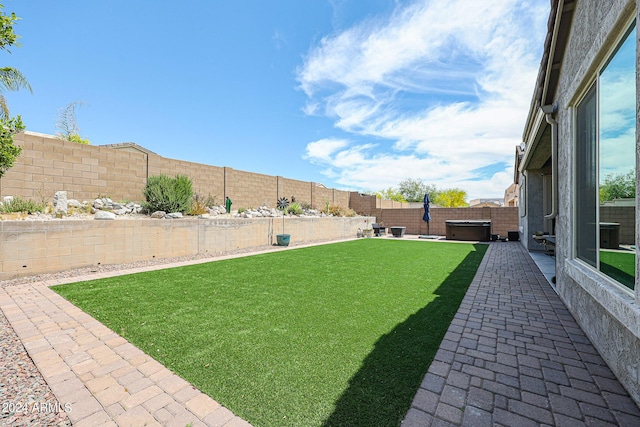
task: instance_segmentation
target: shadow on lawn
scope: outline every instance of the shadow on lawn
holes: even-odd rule
[[[475,245],[475,252],[470,253],[435,291],[436,299],[398,325],[389,333],[383,336],[376,342],[374,350],[366,357],[360,370],[350,379],[349,386],[338,400],[334,411],[325,421],[324,426],[394,426],[399,425],[410,407],[411,403],[468,288],[487,249],[487,245]],[[428,273],[428,261],[425,273]]]
[[[629,274],[620,268],[611,264],[600,261],[600,271],[632,290],[634,289],[635,277]]]

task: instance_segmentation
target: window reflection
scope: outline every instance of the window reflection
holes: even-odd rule
[[[635,48],[636,31],[635,25],[599,77],[598,87],[599,107],[598,111],[599,139],[598,173],[599,189],[599,265],[601,271],[629,288],[633,289],[635,280],[635,204],[636,173],[635,156],[636,113]]]

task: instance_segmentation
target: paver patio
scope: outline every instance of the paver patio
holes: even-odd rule
[[[403,423],[404,427],[415,426],[556,426],[640,426],[640,410],[620,384],[521,244],[514,242],[492,243],[417,393]]]

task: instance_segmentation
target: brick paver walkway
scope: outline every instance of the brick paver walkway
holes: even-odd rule
[[[491,245],[423,381],[402,426],[535,426],[539,425],[556,426],[640,426],[640,410],[625,391],[546,280],[521,244],[498,242]]]

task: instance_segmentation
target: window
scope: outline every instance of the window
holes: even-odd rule
[[[576,108],[576,251],[577,257],[630,289],[634,289],[635,277],[635,255],[636,131],[636,92],[635,71],[636,61],[635,48],[636,30],[634,24],[609,60],[601,70],[596,81]]]
[[[597,135],[596,122],[597,109],[596,104],[596,86],[594,85],[589,91],[577,109],[576,127],[577,131],[577,138],[576,158],[578,159],[576,167],[576,202],[577,210],[576,233],[577,253],[578,257],[593,266],[597,268],[596,246],[597,242],[595,230],[596,230],[597,213],[596,158]]]

